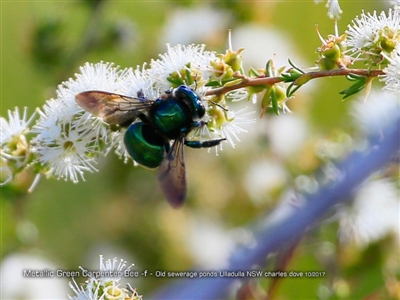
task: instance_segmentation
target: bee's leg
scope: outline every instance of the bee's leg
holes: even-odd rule
[[[208,148],[216,146],[220,144],[221,142],[226,140],[226,138],[219,138],[221,139],[208,140],[204,141],[200,141],[194,140],[195,141],[187,140],[185,138],[184,143],[185,145],[192,148]],[[207,123],[208,122],[200,121],[194,121],[192,124],[192,128],[198,128],[206,125]]]
[[[222,139],[209,140],[201,142],[199,141],[191,141],[185,140],[184,143],[187,146],[193,148],[208,148],[219,145],[222,141],[227,140],[224,138],[220,138]]]

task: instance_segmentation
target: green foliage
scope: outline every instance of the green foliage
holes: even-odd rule
[[[347,80],[355,82],[350,87],[340,92],[339,94],[344,95],[343,98],[343,99],[347,99],[346,98],[356,94],[365,88],[366,85],[368,81],[368,78],[364,76],[360,76],[355,74],[351,74],[347,76]]]

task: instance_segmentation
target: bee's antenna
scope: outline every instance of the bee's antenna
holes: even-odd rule
[[[221,105],[212,100],[207,100],[210,102],[214,105],[218,106],[219,107],[225,111],[227,111],[229,110],[225,107],[224,107]]]

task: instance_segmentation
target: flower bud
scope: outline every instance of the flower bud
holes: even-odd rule
[[[231,66],[230,66],[223,61],[221,60],[215,60],[217,61],[213,61],[210,63],[213,69],[213,71],[211,77],[212,78],[219,81],[225,81],[230,79],[233,77],[234,71]]]
[[[328,45],[321,47],[321,55],[324,57],[333,61],[337,61],[341,56],[341,49],[339,45],[331,42]]]
[[[208,110],[208,114],[210,117],[210,119],[207,125],[210,131],[214,131],[221,127],[224,122],[226,121],[226,117],[223,109],[220,107],[216,105],[211,105]]]
[[[321,57],[318,61],[316,61],[317,64],[320,69],[320,70],[324,71],[325,70],[332,70],[336,68],[336,62],[330,59],[325,57]]]
[[[225,54],[220,57],[230,66],[231,66],[233,71],[241,71],[242,67],[242,56],[239,54],[244,51],[244,48],[240,48],[238,51],[234,51],[230,49],[227,50]]]

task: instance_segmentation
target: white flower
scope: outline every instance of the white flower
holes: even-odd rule
[[[399,222],[400,204],[398,196],[398,192],[395,184],[385,179],[365,183],[356,194],[354,201],[351,207],[342,212],[339,230],[340,239],[344,242],[353,242],[360,247],[364,247],[371,243],[383,238],[387,235],[391,233],[398,237],[399,235]]]
[[[326,4],[326,6],[328,9],[328,14],[329,18],[333,19],[336,18],[340,18],[340,13],[341,15],[342,11],[340,7],[339,2],[338,0],[328,0]],[[318,4],[319,3],[323,1],[321,0],[315,0],[314,2]]]
[[[240,141],[238,134],[246,132],[248,131],[241,127],[247,124],[254,123],[255,119],[249,117],[255,113],[254,111],[248,112],[246,107],[241,109],[236,112],[232,110],[225,111],[221,108],[214,106],[211,111],[208,111],[205,120],[207,124],[206,126],[202,126],[199,130],[194,130],[194,133],[188,137],[188,139],[195,138],[199,138],[204,140],[209,139],[214,139],[225,138],[228,143],[235,149],[236,142]],[[223,146],[221,142],[218,147],[214,147],[217,155],[218,155],[218,149],[222,150]]]
[[[331,19],[336,18],[340,18],[340,13],[341,15],[342,11],[340,7],[339,2],[338,0],[328,0],[326,6],[327,8],[328,6],[328,15]]]
[[[59,86],[58,93],[65,88],[65,93],[62,100],[67,102],[74,103],[76,94],[84,91],[95,90],[99,90],[118,93],[120,91],[121,77],[125,74],[119,68],[110,63],[99,62],[98,64],[87,63],[82,67],[80,67],[81,73],[75,74],[76,79],[70,79]]]
[[[147,65],[143,65],[142,70],[138,67],[134,70],[131,68],[124,70],[123,74],[121,77],[121,94],[135,98],[143,97],[150,100],[157,99],[160,95],[160,91],[155,86],[155,82],[148,70],[144,68]]]
[[[81,73],[75,75],[77,79],[70,79],[59,86],[57,92],[57,100],[63,102],[65,106],[64,111],[65,120],[70,121],[72,116],[79,115],[74,124],[77,122],[76,126],[90,128],[93,130],[97,131],[97,139],[107,139],[107,124],[101,121],[102,119],[91,115],[78,106],[75,100],[76,95],[84,91],[97,90],[113,93],[120,93],[124,86],[122,79],[125,73],[111,63],[101,63],[93,64],[87,63],[82,67],[80,67]],[[87,120],[95,120],[91,125]]]
[[[348,25],[346,45],[349,49],[345,52],[350,52],[358,57],[362,55],[366,56],[364,59],[370,64],[378,64],[382,62],[381,53],[389,53],[400,40],[400,10],[396,9],[389,9],[387,16],[383,11],[378,16],[375,10],[372,16],[370,13],[366,14],[363,12],[360,17],[357,16],[355,20],[352,21],[353,25],[352,26]]]
[[[26,136],[30,132],[29,125],[32,121],[35,115],[35,113],[27,120],[27,108],[24,108],[22,118],[20,115],[19,109],[15,107],[14,111],[8,111],[8,120],[0,116],[0,158],[2,161],[0,169],[1,176],[7,178],[0,184],[2,185],[8,183],[13,177],[17,171],[26,167],[31,153],[29,145]]]
[[[135,265],[133,264],[129,265],[126,269],[127,263],[127,262],[122,259],[118,260],[117,258],[113,258],[113,260],[109,259],[108,260],[104,262],[104,259],[102,255],[100,255],[100,272],[111,273],[113,272],[121,274],[118,276],[102,276],[100,280],[101,280],[106,286],[109,281],[114,281],[118,282],[121,278],[124,271],[128,271]]]
[[[97,300],[99,297],[98,293],[99,291],[99,287],[93,291],[89,290],[85,290],[83,286],[78,285],[78,284],[73,277],[72,282],[69,282],[69,287],[72,289],[76,296],[69,296],[67,297],[71,300]]]
[[[47,167],[49,175],[53,175],[58,179],[72,180],[75,184],[79,181],[79,177],[84,180],[84,172],[87,171],[92,172],[97,170],[94,166],[96,162],[90,153],[96,153],[96,147],[91,146],[90,142],[95,136],[90,132],[85,132],[81,133],[71,128],[71,123],[68,124],[60,124],[59,128],[60,132],[59,136],[52,140],[45,140],[35,139],[33,140],[38,162]]]
[[[43,107],[43,111],[39,111],[40,117],[32,131],[38,135],[32,141],[36,156],[36,161],[45,167],[45,171],[50,175],[75,182],[79,182],[79,177],[83,179],[86,171],[92,172],[97,170],[94,166],[96,157],[108,149],[104,147],[108,142],[109,131],[108,126],[101,118],[93,116],[79,107],[75,101],[76,95],[84,91],[99,90],[110,92],[119,92],[123,86],[121,80],[122,72],[109,63],[101,63],[95,64],[86,64],[80,68],[81,73],[76,75],[76,79],[70,79],[59,86],[57,92],[57,99],[48,100]]]
[[[24,135],[29,131],[29,125],[33,119],[35,115],[34,113],[27,121],[27,108],[25,107],[21,118],[18,107],[17,107],[12,111],[8,110],[8,121],[4,118],[0,116],[0,146],[2,146],[6,143],[10,142],[10,140],[17,136]]]
[[[390,56],[383,53],[381,54],[389,61],[389,65],[383,70],[385,74],[381,76],[381,81],[385,82],[384,90],[385,89],[386,89],[394,92],[398,94],[400,94],[400,41],[396,46],[395,50],[392,51]]]
[[[130,270],[130,268],[134,266],[134,263],[127,267],[126,266],[126,261],[115,258],[111,261],[109,258],[105,263],[102,255],[100,258],[100,271],[90,272],[81,267],[79,268],[85,273],[93,275],[81,286],[78,285],[74,279],[68,284],[77,296],[69,296],[69,300],[100,300],[109,299],[122,300],[129,299],[138,300],[142,298],[138,293],[128,285],[128,289],[119,287],[119,282],[124,273]]]
[[[167,53],[160,55],[160,59],[151,61],[151,68],[149,71],[150,75],[156,82],[159,88],[166,90],[168,90],[171,86],[176,87],[182,84],[190,86],[194,83],[201,86],[201,81],[208,78],[207,74],[210,62],[216,58],[215,53],[205,50],[205,45],[193,45],[177,45],[173,47],[167,46],[168,48]]]
[[[63,102],[51,99],[46,102],[41,110],[37,109],[40,117],[35,126],[33,127],[32,132],[37,134],[34,140],[42,140],[46,142],[50,142],[56,140],[61,133],[60,123],[64,123],[61,119],[67,122],[71,122],[66,118],[65,111],[65,106]],[[70,118],[73,116],[69,115],[68,117]]]
[[[84,179],[83,175],[85,171],[97,171],[94,166],[95,161],[92,155],[99,152],[96,132],[89,127],[81,127],[74,125],[74,113],[68,110],[67,104],[63,101],[51,99],[44,104],[43,111],[38,111],[40,116],[39,120],[32,130],[32,132],[37,133],[36,137],[32,139],[31,143],[36,155],[36,161],[46,168],[45,169],[48,175],[52,175],[59,179],[62,178],[75,182],[79,182],[79,176]]]
[[[247,124],[254,123],[256,119],[249,119],[249,116],[254,114],[254,111],[250,112],[246,112],[247,108],[244,108],[237,111],[228,111],[228,117],[226,121],[222,125],[220,129],[222,133],[221,135],[227,139],[228,143],[230,143],[233,148],[235,147],[235,140],[240,141],[238,134],[244,132],[248,132],[240,126]],[[222,145],[221,148],[222,150]]]

